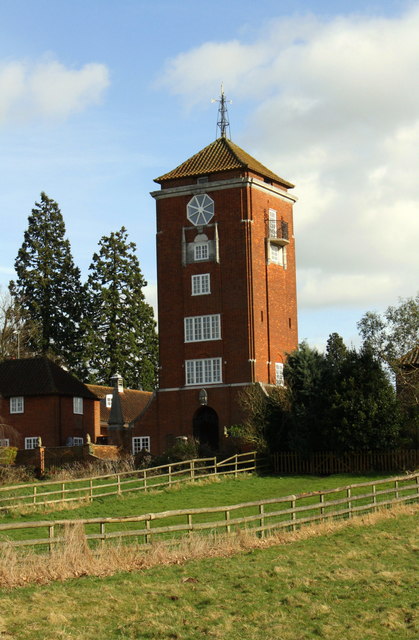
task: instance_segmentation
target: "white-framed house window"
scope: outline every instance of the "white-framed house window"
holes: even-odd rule
[[[204,261],[209,259],[209,246],[208,242],[199,242],[194,245],[194,260],[197,261]]]
[[[208,358],[206,359],[189,360],[185,361],[186,381],[186,385],[205,384],[213,384],[222,382],[221,358]]]
[[[72,438],[73,446],[81,446],[84,444],[84,440],[83,437],[74,437]]]
[[[188,317],[184,319],[184,338],[185,342],[196,342],[201,341],[216,340],[220,339],[220,314],[214,314],[212,315]]]
[[[275,384],[279,386],[284,386],[285,382],[284,381],[284,367],[283,363],[275,363]]]
[[[210,287],[210,274],[208,273],[206,274],[191,275],[191,282],[192,296],[211,294]]]
[[[150,451],[151,440],[150,436],[138,436],[132,438],[132,452],[135,456],[135,454],[141,452],[139,451],[145,450]]]
[[[8,438],[0,438],[0,447],[9,447],[10,445],[10,439]]]
[[[76,414],[83,414],[83,398],[81,397],[73,397],[73,413]]]
[[[25,449],[29,450],[30,449],[34,449],[38,447],[38,444],[39,436],[34,436],[36,437],[25,437]]]
[[[15,397],[10,397],[10,412],[11,414],[24,413],[24,397],[22,396],[17,396]]]

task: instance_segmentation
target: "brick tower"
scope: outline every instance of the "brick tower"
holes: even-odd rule
[[[273,173],[223,135],[176,168],[155,180],[162,188],[152,193],[157,205],[157,257],[160,358],[159,386],[148,408],[135,423],[133,433],[138,443],[141,437],[151,436],[151,453],[158,453],[166,449],[177,435],[193,436],[215,449],[223,445],[224,426],[240,423],[242,416],[237,396],[241,389],[254,383],[281,384],[285,354],[297,347],[296,273],[292,207],[296,199],[288,190],[295,186]]]

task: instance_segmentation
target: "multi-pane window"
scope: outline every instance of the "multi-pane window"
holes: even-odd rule
[[[209,258],[209,247],[208,242],[199,242],[194,245],[194,260],[197,261],[201,261],[208,260]]]
[[[73,413],[76,414],[83,414],[83,398],[81,397],[73,397]]]
[[[83,437],[73,437],[72,442],[73,442],[73,446],[81,446],[84,444],[84,440]]]
[[[10,439],[8,438],[0,438],[0,447],[9,447],[10,445]]]
[[[25,449],[34,449],[38,447],[38,443],[39,437],[37,436],[35,437],[25,437]]]
[[[221,358],[207,358],[209,359],[187,360],[185,364],[186,366],[186,385],[203,384],[209,384],[222,382],[221,365]]]
[[[283,363],[275,363],[275,381],[276,385],[280,386],[284,386],[284,367]]]
[[[150,444],[151,440],[150,436],[141,436],[137,437],[133,437],[132,440],[132,453],[134,454],[138,453],[143,450],[151,451],[150,450]]]
[[[272,237],[276,238],[277,236],[277,213],[274,209],[269,209],[269,236]]]
[[[200,274],[196,275],[192,275],[192,296],[199,295],[204,295],[210,293],[210,274]]]
[[[278,264],[285,267],[286,265],[286,247],[278,246],[270,242],[270,261],[275,264]]]
[[[193,342],[211,340],[216,340],[220,339],[220,314],[213,314],[215,315],[196,316],[184,318],[184,338],[185,342]]]
[[[10,397],[10,412],[11,414],[20,413],[24,413],[24,399],[21,395],[17,397]]]

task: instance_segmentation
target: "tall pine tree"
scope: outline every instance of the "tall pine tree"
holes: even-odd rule
[[[80,271],[74,264],[69,241],[65,236],[65,224],[58,204],[42,191],[40,203],[36,202],[28,221],[28,227],[24,235],[24,240],[15,261],[17,280],[10,282],[10,292],[20,306],[39,327],[39,333],[31,346],[36,353],[53,357],[80,374],[81,346],[81,322],[84,306],[84,289],[80,280]]]
[[[137,389],[152,390],[156,384],[158,343],[152,306],[146,303],[142,289],[147,284],[142,274],[138,259],[135,254],[136,244],[128,241],[128,234],[123,226],[118,232],[112,232],[109,237],[103,236],[99,243],[100,250],[93,257],[87,284],[89,314],[87,320],[86,358],[91,381],[100,384],[108,384],[112,375],[118,372],[124,379],[126,386]]]

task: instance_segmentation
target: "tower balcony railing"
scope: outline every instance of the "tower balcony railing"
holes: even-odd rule
[[[278,245],[283,246],[289,244],[289,238],[288,223],[282,220],[267,220],[267,237],[270,242]]]

